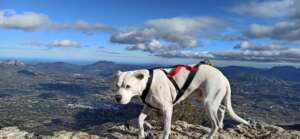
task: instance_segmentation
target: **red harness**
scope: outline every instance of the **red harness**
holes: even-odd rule
[[[168,77],[172,77],[176,75],[182,68],[186,68],[186,70],[189,70],[191,72],[197,72],[198,68],[198,66],[194,66],[194,67],[186,65],[175,65],[175,66],[167,75]]]
[[[197,70],[198,72],[198,67],[203,63],[199,63],[194,66],[182,65],[175,65],[171,71],[169,72],[168,72],[165,70],[160,68],[165,74],[170,81],[174,86],[176,90],[177,94],[174,100],[173,99],[173,104],[175,104],[188,88],[196,74]],[[149,77],[147,82],[146,87],[143,91],[141,96],[140,96],[144,104],[153,109],[160,110],[159,108],[154,107],[146,101],[146,98],[151,86],[153,78],[153,70],[157,69],[158,68],[154,68],[152,69],[148,69],[149,73]],[[183,68],[187,68],[185,69],[191,72],[187,76],[186,80],[181,88],[179,87],[173,77],[174,76]]]

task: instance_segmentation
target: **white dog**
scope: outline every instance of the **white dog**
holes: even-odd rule
[[[197,66],[198,69],[191,83],[182,96],[174,103],[173,103],[177,95],[177,91],[175,87],[162,69],[155,69],[154,68],[150,86],[149,85],[149,80],[151,75],[148,69],[123,72],[119,71],[118,74],[118,81],[117,85],[119,89],[118,93],[115,97],[117,101],[122,104],[128,104],[133,96],[142,96],[148,84],[148,93],[145,97],[144,101],[145,105],[138,119],[139,127],[139,138],[144,138],[144,121],[153,107],[162,111],[164,115],[164,130],[163,139],[168,139],[171,131],[171,121],[173,109],[173,106],[177,104],[195,92],[201,101],[202,100],[210,118],[212,129],[208,137],[210,139],[215,135],[219,128],[223,129],[223,120],[225,111],[227,110],[230,116],[237,121],[249,125],[247,121],[238,116],[233,110],[231,104],[231,88],[228,79],[217,69],[209,65],[202,64],[200,65],[190,65],[193,66]],[[173,78],[179,87],[183,86],[187,77],[191,71],[182,68]],[[168,72],[172,69],[163,69]]]

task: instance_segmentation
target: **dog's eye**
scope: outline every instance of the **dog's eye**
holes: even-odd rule
[[[125,89],[126,87],[126,89],[130,88],[130,85],[126,85]]]

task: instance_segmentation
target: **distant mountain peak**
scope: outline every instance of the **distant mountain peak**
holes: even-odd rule
[[[275,69],[285,69],[283,70],[288,69],[294,69],[292,70],[298,69],[296,67],[292,66],[277,66],[270,68],[274,70]]]
[[[98,61],[91,65],[105,64],[115,64],[115,63],[111,61],[101,60],[102,61]]]

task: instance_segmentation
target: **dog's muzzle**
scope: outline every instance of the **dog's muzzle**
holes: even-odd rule
[[[115,98],[116,101],[119,102],[121,101],[122,97],[121,95],[116,95]]]

